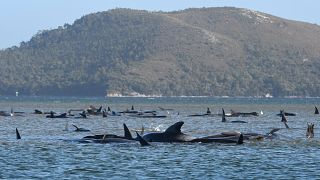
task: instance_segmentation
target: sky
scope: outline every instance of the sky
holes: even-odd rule
[[[307,22],[320,25],[320,13],[319,9],[320,5],[320,0],[0,0],[0,49],[4,49],[13,46],[18,46],[20,42],[30,40],[33,35],[42,30],[54,29],[67,23],[71,24],[76,20],[87,14],[118,8],[127,8],[154,11],[167,11],[182,10],[188,8],[217,7],[234,7],[245,8],[262,12],[288,19]]]

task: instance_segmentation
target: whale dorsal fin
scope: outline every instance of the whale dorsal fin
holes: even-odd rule
[[[150,146],[150,144],[144,139],[142,139],[144,138],[140,136],[138,132],[136,132],[137,138],[139,142],[141,145],[142,146]]]
[[[72,124],[72,126],[73,126],[77,129],[75,130],[79,130],[79,129],[76,125]]]
[[[165,133],[178,133],[176,134],[181,133],[181,128],[184,123],[183,121],[180,121],[172,125],[165,130]]]
[[[20,133],[19,132],[17,128],[16,129],[16,139],[21,139]]]
[[[226,122],[225,112],[223,108],[222,109],[222,122]]]
[[[133,139],[131,133],[125,123],[123,124],[124,130],[124,136],[125,138],[130,140]]]
[[[242,133],[241,133],[237,142],[237,144],[243,144],[243,140],[244,138]]]
[[[319,114],[319,111],[317,107],[315,105],[315,114]]]
[[[274,128],[276,129],[272,129],[267,135],[272,135],[276,132],[280,130],[280,128]]]
[[[101,105],[97,111],[97,113],[100,113],[102,109],[102,107]]]

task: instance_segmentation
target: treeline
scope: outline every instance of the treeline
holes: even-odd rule
[[[21,42],[20,47],[12,47],[0,52],[0,94],[12,94],[17,91],[27,95],[77,95],[100,96],[110,92],[118,92],[124,94],[135,92],[148,95],[156,95],[177,96],[181,95],[198,96],[206,95],[211,96],[261,96],[269,93],[275,96],[319,96],[318,90],[320,86],[319,78],[320,58],[319,53],[320,26],[286,20],[269,15],[235,8],[204,8],[202,9],[190,9],[174,12],[153,12],[125,9],[118,9],[102,12],[87,15],[75,21],[72,25],[66,24],[56,29],[42,31],[33,36],[28,42]]]

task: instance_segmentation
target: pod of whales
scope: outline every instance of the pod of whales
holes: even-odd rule
[[[236,135],[232,136],[224,137],[216,137],[210,136],[206,137],[196,138],[181,132],[181,128],[184,122],[180,121],[168,127],[164,132],[159,132],[149,133],[142,136],[138,135],[138,132],[136,138],[133,138],[129,130],[125,124],[123,124],[124,130],[124,136],[120,136],[112,134],[103,134],[88,136],[83,137],[79,142],[84,142],[89,143],[87,142],[100,143],[110,143],[114,142],[119,143],[126,143],[139,141],[141,145],[145,146],[149,142],[156,142],[179,143],[224,143],[243,144],[243,135],[240,133]]]
[[[136,138],[132,137],[131,133],[126,124],[123,124],[124,133],[123,137],[115,134],[100,134],[85,136],[77,142],[90,143],[139,143],[143,146],[148,146],[155,142],[164,143],[208,143],[241,144],[245,141],[254,140],[271,139],[276,136],[276,132],[280,130],[279,128],[272,129],[269,133],[263,134],[248,132],[249,133],[242,132],[242,133],[234,131],[226,132],[209,136],[202,137],[198,137],[186,134],[181,131],[182,126],[184,125],[184,121],[179,121],[170,126],[163,132],[153,132],[145,134],[136,132]],[[135,115],[133,105],[132,109],[127,111],[128,113],[127,117],[141,116],[142,115],[149,114],[153,117],[157,111],[135,111],[139,113],[136,113]],[[52,110],[46,118],[67,118],[71,116],[75,118],[80,118],[75,115],[64,113],[57,115]],[[230,121],[223,108],[222,107],[221,122],[238,123],[246,123],[246,121],[238,120],[234,121]],[[307,123],[308,127],[307,126],[306,138],[310,139],[314,137],[314,123]],[[281,121],[286,126],[284,127],[289,128],[288,124],[287,115],[293,115],[293,113],[287,113],[283,110],[280,110]],[[93,113],[91,115],[107,113],[105,108],[102,112],[102,105],[98,110],[92,106],[90,106]],[[86,118],[89,113],[84,109],[74,109],[71,111],[78,111],[85,110],[78,114],[83,118]],[[91,130],[87,129],[78,127],[76,125],[72,124],[76,129],[74,130],[77,132],[88,132]],[[200,116],[213,116],[208,106],[207,112]],[[16,127],[16,139],[21,139],[21,135]],[[34,114],[46,114],[39,110],[35,110]],[[4,115],[11,116],[9,112],[0,111]],[[315,110],[314,114],[319,113],[317,108],[318,107],[314,106]],[[108,111],[112,112],[110,109],[108,106]],[[117,115],[121,115],[118,112]],[[106,114],[106,118],[108,115]],[[143,113],[145,114],[138,114]]]

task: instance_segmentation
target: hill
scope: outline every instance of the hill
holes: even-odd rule
[[[13,47],[0,51],[0,94],[11,94],[18,90],[21,94],[40,95],[81,95],[98,96],[114,92],[125,94],[136,92],[141,94],[174,96],[187,95],[197,96],[201,95],[216,96],[262,96],[269,93],[275,96],[319,96],[320,80],[316,77],[320,77],[320,26],[307,23],[288,20],[263,13],[239,8],[224,7],[218,8],[189,9],[172,12],[151,12],[139,10],[123,9],[117,9],[87,15],[75,21],[72,25],[66,24],[56,29],[42,31],[33,36],[28,42],[22,42],[19,47]]]

